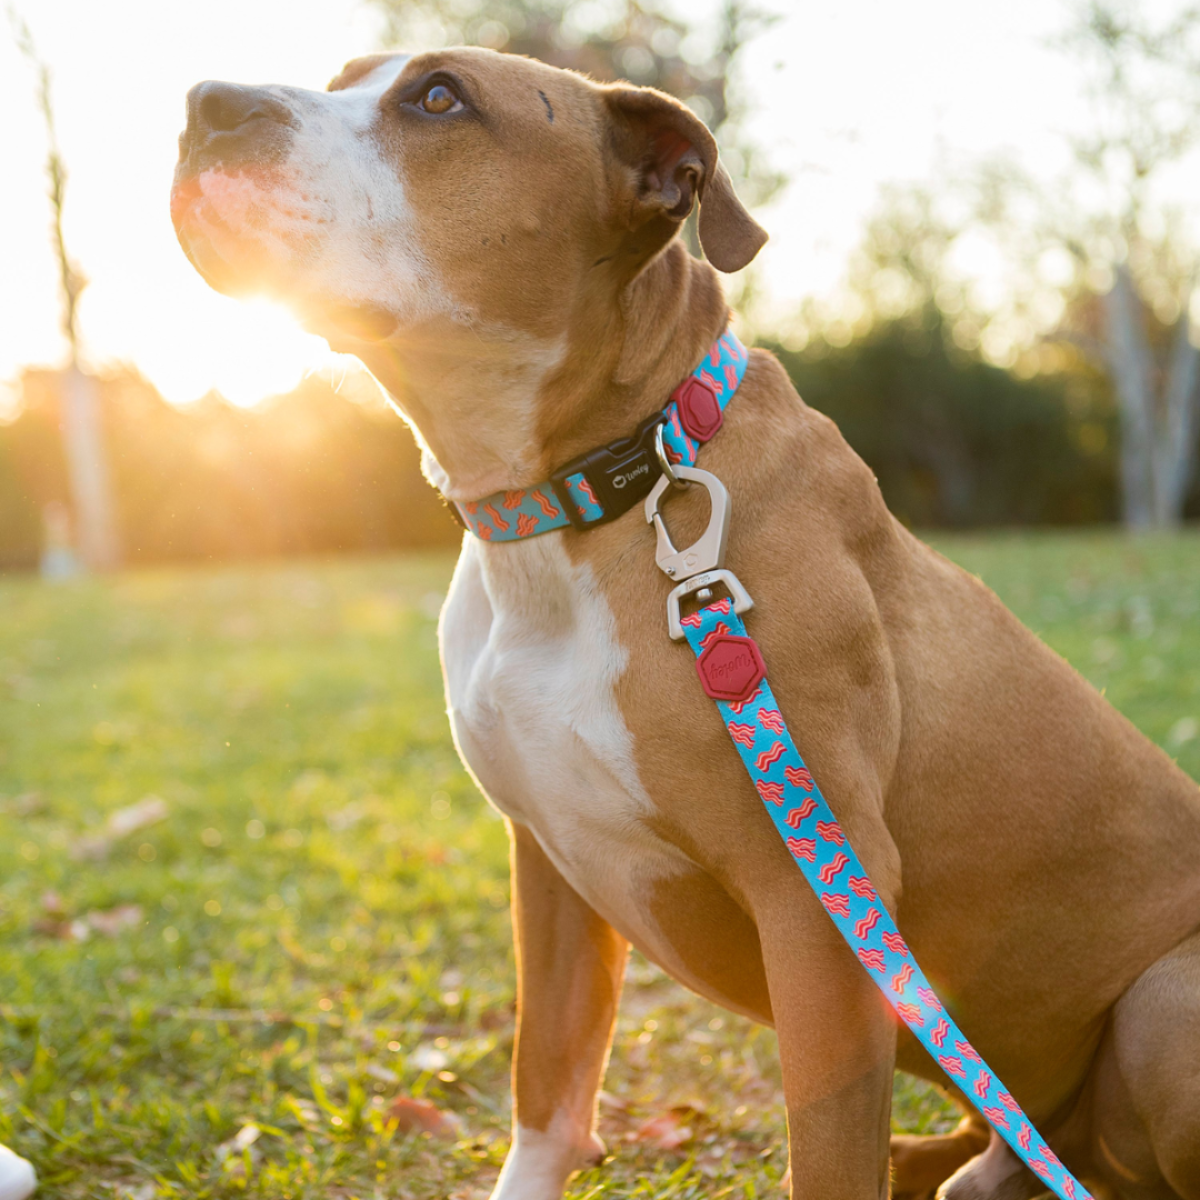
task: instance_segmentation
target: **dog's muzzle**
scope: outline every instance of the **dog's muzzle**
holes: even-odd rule
[[[233,172],[247,166],[268,164],[279,160],[287,150],[295,120],[288,107],[266,88],[207,81],[192,87],[187,96],[187,125],[180,137],[179,172],[192,176],[214,167]]]

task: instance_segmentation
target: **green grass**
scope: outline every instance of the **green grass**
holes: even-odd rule
[[[506,1149],[513,985],[504,830],[457,765],[444,720],[433,619],[452,564],[432,559],[140,573],[56,588],[16,578],[0,582],[0,1136],[36,1161],[50,1197],[485,1197]],[[635,956],[601,1116],[613,1160],[573,1181],[573,1198],[775,1196],[786,1158],[773,1036],[686,994]],[[939,540],[1195,775],[1200,769],[1200,538],[1130,541],[1097,535]],[[386,1114],[394,1095],[422,1096],[461,1117],[461,1137],[443,1140],[397,1130]],[[111,813],[154,795],[166,803],[166,818],[113,841],[105,858],[80,858]],[[911,1130],[943,1127],[948,1112],[930,1089],[898,1076],[896,1122]],[[633,1140],[640,1123],[682,1105],[692,1138],[676,1153]],[[261,1135],[246,1149],[225,1146],[251,1122]],[[130,924],[107,935],[99,928],[116,909]]]

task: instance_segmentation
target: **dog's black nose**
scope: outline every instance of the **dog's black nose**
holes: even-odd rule
[[[195,86],[188,94],[189,126],[208,133],[225,133],[232,132],[254,120],[263,119],[289,125],[290,113],[286,106],[263,88],[210,81]]]
[[[192,87],[187,98],[187,126],[180,139],[180,158],[195,170],[220,165],[231,167],[278,157],[287,140],[287,132],[293,124],[293,116],[287,105],[265,88],[210,81]]]

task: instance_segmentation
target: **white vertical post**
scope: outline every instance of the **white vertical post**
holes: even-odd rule
[[[103,438],[98,390],[94,379],[82,371],[73,360],[63,377],[62,410],[62,429],[68,466],[79,552],[88,570],[107,570],[119,565],[119,547]]]

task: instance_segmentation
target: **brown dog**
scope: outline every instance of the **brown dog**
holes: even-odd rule
[[[725,482],[735,505],[729,564],[758,601],[751,623],[798,744],[907,939],[969,1035],[1072,1170],[1106,1196],[1200,1197],[1200,792],[1184,774],[1007,612],[986,588],[914,539],[887,513],[872,475],[827,420],[801,403],[775,359],[755,351],[721,433],[703,450],[700,464]],[[521,58],[460,49],[353,62],[324,92],[205,83],[192,90],[172,210],[182,244],[201,274],[221,290],[272,289],[337,347],[357,353],[401,406],[425,449],[427,474],[446,496],[463,501],[539,482],[563,461],[633,430],[697,364],[728,322],[717,273],[747,264],[766,238],[734,197],[710,134],[688,109],[653,90],[604,85]],[[496,1189],[497,1200],[557,1200],[572,1169],[603,1153],[592,1127],[629,941],[693,990],[777,1028],[787,1097],[793,1195],[820,1200],[876,1200],[889,1192],[889,1107],[894,1066],[946,1082],[881,1000],[776,836],[685,651],[666,638],[663,579],[640,512],[584,534],[570,530],[498,546],[467,539],[442,620],[442,650],[451,718],[463,759],[511,825],[520,1004],[513,1148]],[[1043,1187],[975,1118],[949,1138],[896,1140],[897,1195],[926,1192],[959,1167],[944,1195],[1017,1200]],[[697,202],[707,263],[691,259],[674,234]],[[700,531],[705,507],[693,494],[675,503],[679,536]]]

